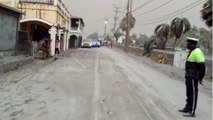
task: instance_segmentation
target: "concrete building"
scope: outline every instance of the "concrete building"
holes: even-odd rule
[[[28,31],[29,41],[34,41],[38,42],[43,40],[46,39],[50,39],[51,41],[50,54],[53,56],[55,53],[55,42],[56,36],[59,36],[60,41],[60,50],[64,50],[68,49],[68,38],[69,40],[68,34],[70,30],[70,17],[71,15],[64,3],[60,0],[0,0],[1,2],[12,6],[17,8],[22,12],[23,12],[22,18],[20,21],[20,29],[23,31]]]
[[[71,16],[71,24],[70,29],[71,27],[69,34],[69,46],[67,47],[72,48],[76,48],[81,47],[81,43],[83,38],[83,29],[85,25],[83,19],[80,17],[75,16]]]
[[[0,3],[0,58],[7,57],[5,56],[10,56],[16,53],[18,48],[18,38],[19,22],[22,12],[16,9],[5,5]]]
[[[64,51],[70,48],[75,48],[80,47],[82,39],[84,23],[82,18],[81,17],[71,16],[70,12],[69,11],[65,5],[61,0],[0,0],[0,2],[17,8],[22,12],[23,12],[22,18],[20,21],[20,29],[23,31],[28,31],[29,41],[34,41],[38,42],[43,40],[46,39],[50,39],[51,41],[50,54],[53,56],[55,53],[55,42],[56,36],[58,36],[60,40],[60,49]]]

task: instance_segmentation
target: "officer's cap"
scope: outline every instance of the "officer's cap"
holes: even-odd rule
[[[187,41],[191,41],[198,42],[199,40],[200,39],[189,37],[187,37]]]

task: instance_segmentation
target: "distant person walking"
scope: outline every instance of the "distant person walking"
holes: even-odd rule
[[[60,54],[59,48],[59,46],[60,40],[59,42],[59,37],[57,35],[55,43],[55,54],[59,54],[58,55]]]
[[[195,38],[187,37],[187,48],[189,51],[189,52],[186,63],[185,70],[185,77],[186,91],[186,95],[187,99],[186,100],[186,104],[184,108],[177,111],[185,113],[187,113],[182,116],[189,117],[195,117],[195,112],[197,104],[198,92],[198,81],[202,86],[203,82],[203,79],[205,75],[205,68],[206,70],[205,63],[205,58],[203,53],[198,47],[197,49],[197,44],[199,40]]]
[[[112,44],[113,44],[111,39],[110,38],[107,42],[107,46],[109,47],[109,45],[112,49]]]

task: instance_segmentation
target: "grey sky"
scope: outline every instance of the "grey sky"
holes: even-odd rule
[[[168,2],[166,5],[158,9],[138,17],[136,17],[136,23],[135,27],[132,31],[132,33],[138,33],[150,35],[152,34],[155,28],[158,24],[165,23],[170,23],[171,20],[176,17],[187,17],[192,25],[196,25],[198,27],[205,27],[207,28],[204,23],[200,17],[200,11],[202,7],[203,3],[181,14],[179,14],[170,18],[166,20],[166,17],[160,18],[161,17],[167,15],[183,8],[194,2],[198,3],[204,0],[172,0],[169,2],[170,0],[133,0],[133,11],[136,7],[137,8],[148,1],[152,1],[151,2],[140,9],[134,12],[133,13],[134,16],[144,13],[153,9],[160,6],[165,3]],[[124,12],[119,13],[119,21],[125,14],[124,9],[126,6],[127,0],[65,0],[66,4],[71,12],[72,15],[79,16],[83,18],[86,26],[85,25],[84,32],[84,36],[88,36],[90,34],[94,32],[98,32],[100,34],[98,35],[103,35],[104,31],[104,18],[107,18],[109,21],[107,28],[107,32],[108,31],[113,27],[113,17],[115,14],[113,11],[113,6],[117,6],[121,8],[122,9],[119,10]],[[145,25],[143,25],[152,22],[150,23],[160,20],[163,19],[163,21],[156,23]]]

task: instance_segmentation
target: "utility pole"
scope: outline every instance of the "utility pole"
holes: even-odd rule
[[[133,0],[130,0],[130,12],[132,12]]]
[[[126,23],[127,21],[126,26],[127,24],[126,34],[125,47],[125,52],[128,52],[128,48],[129,34],[129,15],[131,14],[132,4],[132,0],[128,0],[127,7],[127,11],[126,16],[127,18]]]
[[[106,37],[106,33],[108,20],[106,19],[105,18],[104,25],[105,23],[104,28],[104,37]]]
[[[118,18],[118,13],[122,11],[119,11],[119,7],[114,7],[115,10],[113,11],[115,12],[114,23],[113,32],[115,32]]]

